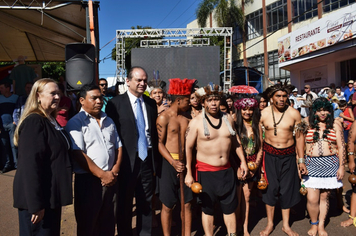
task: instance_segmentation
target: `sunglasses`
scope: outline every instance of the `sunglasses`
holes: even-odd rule
[[[99,86],[107,86],[107,84],[99,84]]]

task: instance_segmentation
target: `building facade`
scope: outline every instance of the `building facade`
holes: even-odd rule
[[[240,56],[240,60],[234,62],[232,66],[239,66],[252,67],[264,74],[264,87],[274,84],[278,80],[283,82],[287,80],[300,89],[306,84],[311,84],[312,88],[317,90],[334,82],[338,87],[342,81],[346,81],[350,79],[356,79],[356,54],[353,53],[356,49],[353,45],[353,35],[351,34],[347,42],[341,42],[321,50],[309,51],[309,53],[298,58],[292,58],[292,51],[290,51],[290,60],[286,62],[281,57],[281,47],[278,42],[285,37],[294,32],[307,30],[310,25],[317,24],[324,18],[334,19],[333,15],[341,15],[337,13],[351,7],[356,10],[355,0],[260,0],[246,3],[242,0],[235,0],[236,4],[242,6],[246,18],[245,36],[241,35],[238,29],[234,30],[233,44],[238,45],[241,50]],[[218,27],[214,21],[214,13],[211,19],[207,19],[207,27]],[[187,25],[188,28],[193,27],[198,27],[196,20]],[[316,82],[310,78],[313,77],[323,77],[322,81]],[[351,22],[350,28],[355,27]],[[284,53],[288,54],[288,47]],[[323,29],[327,26],[319,26]]]

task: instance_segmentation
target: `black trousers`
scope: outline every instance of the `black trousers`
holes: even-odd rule
[[[74,203],[76,222],[77,220],[77,236],[114,236],[115,232],[115,214],[117,185],[109,187],[102,186],[100,179],[91,174],[75,174],[75,199]]]
[[[28,210],[22,209],[18,209],[19,221],[19,226],[20,236],[59,236],[60,234],[61,209],[61,207],[53,209],[45,209],[45,213],[43,218],[38,224],[33,224],[31,221],[32,214],[27,211]]]
[[[137,221],[136,226],[136,231],[139,236],[152,236],[152,216],[151,201],[155,187],[155,181],[153,173],[152,157],[150,151],[144,162],[136,156],[134,168],[132,172],[130,167],[122,166],[120,171],[119,178],[118,205],[117,203],[117,227],[119,236],[129,236],[133,235],[132,230],[132,220],[133,198],[135,195],[136,213],[136,217]]]

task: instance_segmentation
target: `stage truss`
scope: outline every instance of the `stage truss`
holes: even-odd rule
[[[223,88],[226,92],[231,86],[231,80],[232,54],[231,45],[233,32],[231,27],[219,27],[215,28],[188,28],[166,29],[142,29],[120,30],[116,30],[116,61],[117,67],[116,72],[117,80],[122,83],[126,77],[125,58],[125,38],[151,38],[144,41],[148,44],[156,44],[156,47],[163,47],[164,44],[167,47],[193,47],[210,46],[204,40],[202,38],[200,44],[198,40],[196,44],[192,43],[187,43],[191,40],[197,40],[192,37],[220,36],[224,37],[224,60],[223,83]],[[168,39],[170,38],[183,38],[181,39]],[[161,39],[154,40],[155,36],[156,37]]]

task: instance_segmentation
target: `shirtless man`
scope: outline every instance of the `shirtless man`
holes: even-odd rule
[[[186,134],[186,146],[187,174],[185,180],[186,185],[190,187],[194,182],[195,173],[192,173],[192,160],[193,152],[196,147],[197,176],[197,180],[202,185],[203,191],[199,196],[202,203],[202,223],[206,236],[213,236],[214,207],[215,203],[219,202],[224,216],[224,220],[229,236],[236,235],[236,216],[235,211],[237,207],[236,173],[231,167],[229,159],[231,148],[239,157],[241,162],[242,176],[244,179],[248,170],[244,156],[242,147],[239,143],[239,139],[234,129],[233,121],[230,115],[226,115],[225,113],[221,113],[219,109],[221,94],[216,86],[213,90],[209,86],[204,88],[200,88],[196,93],[203,105],[203,111],[189,123]]]
[[[275,206],[279,196],[280,203],[282,210],[283,225],[282,229],[287,235],[294,236],[299,235],[291,229],[289,224],[290,208],[300,201],[300,195],[299,191],[300,185],[300,181],[298,177],[298,170],[296,162],[298,161],[298,165],[300,174],[307,174],[305,163],[299,163],[296,156],[304,157],[304,136],[303,132],[297,129],[294,142],[293,131],[295,127],[300,127],[301,117],[298,111],[286,105],[288,97],[294,86],[285,85],[277,85],[267,88],[266,93],[270,100],[271,105],[262,111],[260,123],[265,129],[265,138],[263,146],[264,157],[263,166],[265,177],[268,182],[268,188],[263,192],[262,199],[266,205],[267,219],[267,225],[265,229],[260,232],[260,236],[267,236],[272,232],[274,227],[273,222]]]
[[[162,203],[161,219],[163,232],[164,236],[169,236],[171,232],[172,213],[173,209],[179,198],[180,184],[176,174],[181,174],[185,170],[184,163],[179,160],[179,131],[181,140],[182,148],[184,148],[184,137],[189,121],[183,114],[189,109],[189,100],[192,88],[195,80],[190,80],[170,79],[170,87],[168,92],[171,96],[173,102],[171,106],[158,117],[156,123],[159,139],[159,151],[163,158],[161,178],[159,180],[160,193],[159,197]],[[191,222],[192,218],[191,211],[191,201],[193,198],[192,190],[185,186],[184,191],[185,209],[184,207],[185,219],[185,235],[191,235]]]

